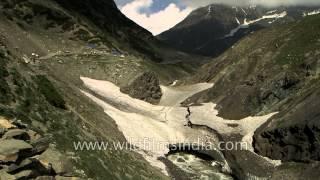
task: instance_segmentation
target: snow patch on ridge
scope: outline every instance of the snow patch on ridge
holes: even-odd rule
[[[178,82],[178,80],[177,80],[173,81],[173,83],[169,86],[175,86]]]
[[[211,4],[208,8],[208,15],[210,15],[212,11],[212,6]]]
[[[247,21],[247,19],[245,19],[243,24],[241,24],[237,27],[236,28],[231,30],[229,34],[225,35],[225,38],[229,37],[233,37],[240,29],[249,28],[250,25],[265,19],[274,19],[273,21],[269,21],[269,23],[273,23],[276,20],[284,17],[287,16],[287,12],[285,11],[279,14],[275,13],[277,14],[265,15],[260,18],[253,20]]]
[[[236,22],[238,23],[239,26],[241,24],[238,18],[236,16],[235,20],[236,18]]]
[[[272,14],[278,11],[276,10],[272,10],[270,11],[269,11],[265,14]]]
[[[241,7],[242,12],[247,16],[247,15],[246,11],[242,8]]]
[[[303,15],[304,17],[309,16],[320,14],[320,8],[319,10],[315,10],[311,12],[304,12]]]

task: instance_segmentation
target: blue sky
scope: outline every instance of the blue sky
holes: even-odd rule
[[[181,8],[184,8],[187,7],[178,2],[181,0],[153,0],[153,3],[151,7],[147,8],[145,8],[141,9],[141,12],[149,14],[160,11],[166,8],[169,4],[173,3],[177,5]],[[135,0],[115,0],[119,7],[124,6],[124,5],[133,1]]]
[[[167,30],[174,26],[178,23],[182,21],[191,11],[199,7],[215,3],[221,3],[233,5],[246,5],[250,3],[261,5],[271,6],[284,5],[320,5],[320,0],[115,0],[119,8],[126,16],[134,21],[138,24],[151,32],[155,35]]]
[[[194,9],[181,2],[181,0],[115,0],[119,8],[126,16],[134,21],[141,26],[145,28],[151,32],[155,35],[157,35],[162,32],[167,30],[174,26],[181,21]]]

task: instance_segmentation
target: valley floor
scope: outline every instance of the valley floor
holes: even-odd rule
[[[125,136],[128,142],[134,146],[138,147],[137,151],[142,154],[150,164],[159,168],[167,175],[166,166],[158,158],[165,157],[169,152],[168,146],[174,144],[183,144],[194,143],[201,145],[208,143],[214,144],[218,148],[219,138],[220,135],[230,136],[236,134],[240,135],[245,146],[246,150],[253,151],[252,144],[252,138],[254,131],[269,119],[274,113],[264,116],[254,117],[250,117],[240,120],[227,120],[217,116],[219,112],[215,109],[216,105],[212,103],[208,103],[197,106],[190,106],[191,115],[190,120],[195,127],[189,127],[187,117],[187,107],[181,107],[180,103],[195,94],[212,87],[213,84],[204,83],[187,86],[174,87],[161,86],[163,95],[159,105],[153,105],[140,100],[134,99],[127,95],[120,92],[120,88],[110,82],[81,77],[81,79],[87,89],[82,91],[85,95],[104,108],[105,112],[115,120],[120,130]],[[280,163],[276,161],[272,162],[267,159],[265,160],[277,167]],[[230,169],[227,162],[224,160],[224,169],[228,171]],[[219,134],[217,134],[207,129],[213,130]],[[197,128],[196,127],[208,127],[206,128]],[[224,158],[221,152],[221,157]]]

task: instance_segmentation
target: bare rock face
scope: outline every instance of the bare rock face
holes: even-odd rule
[[[15,176],[9,174],[3,170],[0,170],[0,179],[11,180],[15,180],[16,179]]]
[[[21,140],[17,140],[11,139],[13,140],[0,140],[0,162],[15,162],[19,157],[19,153],[22,151],[27,150],[31,150],[32,148],[33,147],[29,144]]]
[[[38,159],[42,165],[48,169],[50,171],[51,168],[55,173],[59,175],[63,175],[67,174],[72,171],[72,166],[66,157],[63,155],[58,151],[53,148],[49,147],[45,152],[40,155]]]
[[[75,177],[65,177],[61,176],[57,176],[56,175],[55,180],[81,180],[81,178]]]
[[[0,118],[0,128],[3,132],[0,136],[0,180],[31,179],[48,180],[55,179],[68,180],[75,179],[81,179],[73,176],[74,173],[72,164],[69,158],[54,148],[54,145],[50,145],[50,139],[47,137],[43,137],[36,132],[27,128],[21,123],[8,120],[4,118]]]
[[[26,140],[24,141],[30,140],[30,136],[28,135],[27,131],[19,129],[14,129],[10,130],[4,134],[5,135],[1,138],[6,139],[17,139]]]
[[[2,129],[6,129],[7,130],[15,127],[16,126],[9,122],[7,119],[6,119],[2,117],[0,117],[0,128]]]
[[[256,131],[254,137],[254,147],[256,152],[273,159],[280,159],[284,161],[320,161],[320,143],[319,139],[320,135],[319,109],[320,103],[320,91],[319,90],[305,98],[304,96],[295,99],[300,103],[289,108],[288,112],[282,112],[271,119],[269,123],[263,126]]]
[[[40,176],[35,179],[37,180],[55,180],[55,178],[51,176]]]
[[[126,86],[125,87],[121,87],[121,92],[125,93],[134,98],[142,100],[148,102],[152,104],[158,104],[162,96],[162,93],[159,80],[156,74],[152,72],[145,72],[132,81]]]

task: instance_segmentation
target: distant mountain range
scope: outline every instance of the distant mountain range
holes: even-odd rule
[[[305,16],[319,14],[320,12],[320,7],[310,7],[296,6],[284,7],[270,8],[259,6],[237,7],[238,6],[218,5],[215,4],[204,7],[195,10],[184,20],[171,29],[159,35],[158,38],[177,49],[185,52],[209,56],[217,56],[219,55],[249,33],[252,33],[258,30],[279,24],[282,24],[301,19]]]
[[[213,5],[196,10],[180,24],[156,38],[150,33],[127,18],[118,10],[115,3],[111,0],[0,0],[0,179],[83,179],[160,179],[199,179],[209,171],[210,179],[252,179],[299,180],[304,179],[319,180],[320,173],[320,12],[317,7],[290,7],[268,8],[258,6],[240,7]],[[185,159],[176,156],[172,158],[139,148],[135,151],[115,149],[78,151],[74,145],[78,142],[105,142],[109,144],[122,143],[135,147],[128,135],[146,136],[142,140],[150,139],[162,146],[171,136],[188,140],[200,138],[215,145],[226,142],[249,142],[249,149],[232,151],[213,149],[205,152],[183,151]],[[278,113],[262,125],[256,122],[260,116]],[[194,56],[174,49],[166,44],[187,52],[215,57]],[[91,87],[83,83],[83,78],[94,82]],[[168,152],[175,153],[168,144]],[[70,160],[70,165],[65,165],[64,160]],[[200,162],[205,165],[200,172]],[[154,104],[146,104],[140,99]]]

